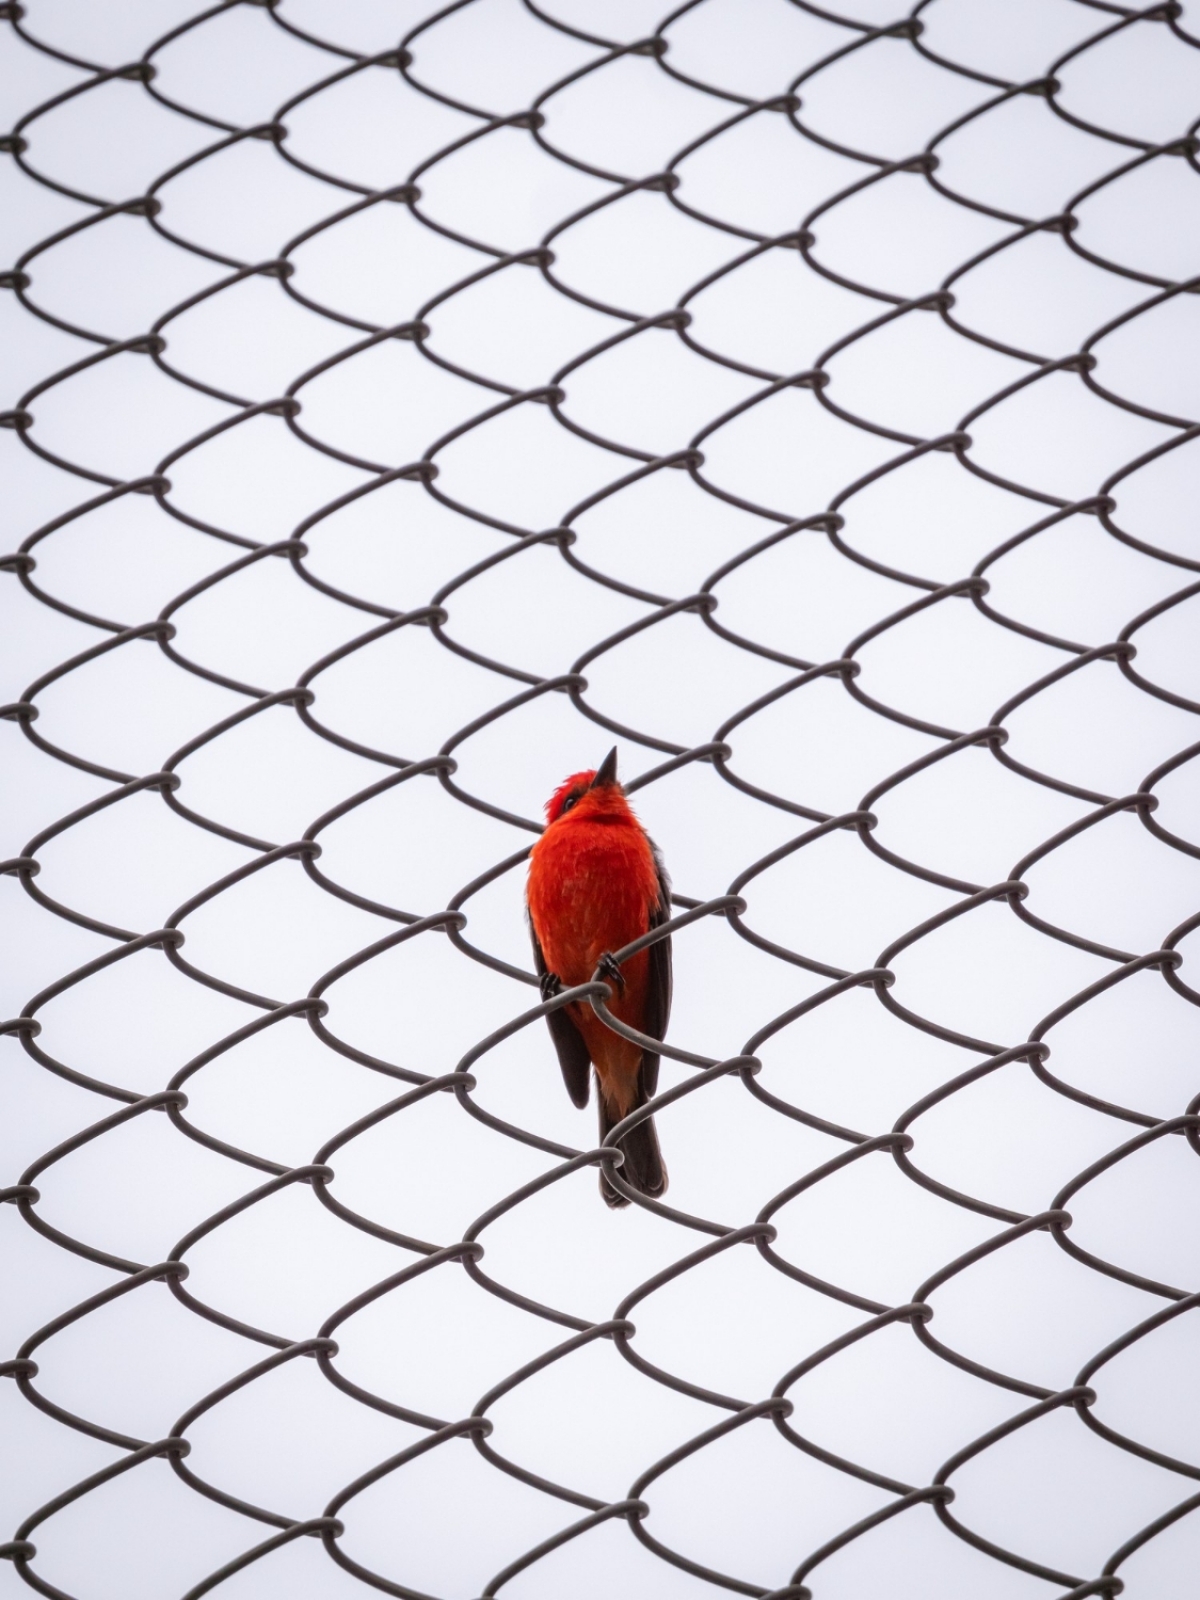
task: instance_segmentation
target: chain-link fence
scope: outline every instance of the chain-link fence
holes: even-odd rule
[[[44,1151],[10,1176],[9,1445],[17,1514],[0,1554],[39,1593],[392,1593],[863,1595],[1186,1594],[1200,1457],[1189,1406],[1199,1105],[1187,939],[1195,929],[1195,495],[1187,486],[1195,225],[1200,55],[1181,6],[931,0],[875,20],[796,0],[691,0],[660,23],[628,6],[461,0],[433,14],[296,1],[87,10],[6,0],[11,214],[33,235],[0,276],[26,380],[7,395],[17,656],[37,673],[7,706],[16,800],[38,827],[4,867],[20,1014],[4,1024],[12,1149]],[[614,1218],[597,1199],[595,1150],[561,1095],[519,904],[537,800],[617,737],[627,786],[669,857],[680,999],[657,1104],[673,1192]],[[237,1457],[288,1420],[239,1409],[287,1372],[307,1371],[376,1431],[318,1504],[245,1491]],[[223,1518],[201,1526],[183,1585],[144,1576],[150,1546],[176,1546],[177,1502],[135,1496],[163,1480]],[[141,1436],[108,1407],[163,1369],[187,1404]],[[183,1221],[161,1260],[120,1251],[116,1201],[147,1224]],[[263,1221],[288,1198],[326,1242],[290,1255]],[[424,1371],[483,1377],[461,1410],[428,1403]],[[636,1465],[617,1490],[587,1487],[610,1431]],[[122,195],[86,181],[108,162],[150,172]],[[299,1440],[321,1434],[311,1384],[289,1400]],[[91,1365],[78,1339],[103,1326],[122,1379]],[[111,910],[135,879],[158,911],[142,922]],[[1077,344],[1044,343],[1047,307],[1080,330]],[[388,1307],[373,1366],[352,1341]],[[127,60],[109,59],[104,27],[140,37]],[[936,1471],[901,1470],[912,1444],[936,1450]],[[235,109],[270,92],[279,109],[256,123]],[[358,1148],[378,1170],[338,1187]],[[289,1321],[297,1281],[320,1309]],[[698,1358],[723,1328],[725,1368]],[[1011,197],[1056,190],[1035,215]],[[535,1424],[506,1408],[539,1393]],[[211,1428],[237,1417],[225,1459]],[[461,1578],[472,1545],[490,1577]],[[953,713],[1003,682],[980,715]],[[271,832],[289,802],[303,826]]]

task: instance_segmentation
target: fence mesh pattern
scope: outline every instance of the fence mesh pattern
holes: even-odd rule
[[[1200,278],[1169,278],[1089,241],[1088,210],[1160,172],[1187,186],[1198,174],[1196,122],[1157,144],[1079,114],[1068,90],[1094,55],[1153,47],[1190,70],[1199,42],[1172,0],[1142,9],[1078,0],[1060,8],[1074,36],[1034,79],[1015,82],[938,45],[939,0],[875,22],[799,0],[776,3],[820,38],[807,58],[779,61],[776,92],[757,101],[690,67],[687,42],[720,0],[690,0],[643,36],[612,40],[604,7],[511,6],[456,0],[374,55],[343,42],[341,8],[227,0],[184,17],[130,62],[101,64],[73,50],[46,4],[0,4],[19,57],[69,72],[69,85],[26,111],[0,142],[22,192],[48,191],[77,210],[0,273],[10,304],[63,337],[64,359],[0,411],[0,422],[69,489],[64,507],[0,558],[6,581],[95,636],[1,708],[47,768],[62,763],[97,781],[96,798],[52,818],[3,867],[43,917],[95,934],[101,953],[61,973],[0,1027],[40,1070],[70,1084],[92,1112],[0,1192],[44,1245],[103,1268],[110,1282],[1,1353],[0,1373],[54,1425],[110,1446],[108,1464],[32,1506],[0,1551],[29,1587],[61,1597],[39,1554],[57,1517],[126,1476],[162,1471],[245,1520],[241,1552],[194,1582],[190,1598],[266,1572],[285,1547],[306,1542],[358,1583],[395,1596],[425,1595],[398,1545],[391,1566],[367,1562],[353,1537],[357,1497],[459,1447],[554,1512],[546,1537],[515,1545],[482,1592],[490,1597],[613,1528],[692,1581],[773,1600],[819,1596],[836,1559],[915,1519],[1033,1592],[1074,1598],[1122,1593],[1126,1566],[1200,1510],[1200,1455],[1185,1460],[1105,1412],[1109,1366],[1200,1305],[1200,1293],[1086,1246],[1072,1220],[1091,1187],[1167,1148],[1200,1156],[1200,1097],[1148,1104],[1138,1090],[1149,1039],[1117,1089],[1054,1071],[1055,1030],[1149,982],[1185,1019],[1200,998],[1181,970],[1200,911],[1130,950],[1038,902],[1038,881],[1059,854],[1132,825],[1167,878],[1200,854],[1159,798],[1200,752],[1185,736],[1128,792],[1104,793],[1012,733],[1022,716],[1083,680],[1188,717],[1200,703],[1138,660],[1138,648],[1200,593],[1200,561],[1120,510],[1124,492],[1200,436],[1200,425],[1101,381],[1105,345],[1194,293]],[[489,1231],[580,1174],[590,1188],[611,1151],[567,1145],[487,1108],[488,1056],[515,1041],[539,1061],[547,1095],[560,1093],[543,1017],[582,995],[605,1017],[603,980],[541,1004],[531,966],[495,954],[471,915],[494,884],[519,885],[537,823],[462,757],[545,702],[589,728],[597,760],[615,736],[629,790],[649,812],[656,787],[688,776],[701,798],[725,786],[779,829],[768,852],[744,847],[725,893],[698,898],[678,867],[672,934],[680,972],[703,937],[775,974],[797,999],[762,1016],[736,1055],[666,1043],[659,1120],[668,1161],[681,1157],[687,1105],[733,1090],[819,1150],[742,1216],[698,1215],[687,1205],[634,1197],[670,1234],[669,1262],[595,1320],[518,1288],[488,1261]],[[205,1473],[195,1425],[289,1363],[310,1363],[349,1401],[406,1426],[405,1444],[312,1508],[252,1503]],[[801,1540],[771,1587],[655,1530],[655,1499],[671,1475],[742,1430],[769,1430],[822,1474],[862,1486],[867,1499],[819,1544]],[[492,1414],[503,1398],[605,1340],[643,1382],[699,1402],[709,1419],[609,1500],[533,1469]],[[242,1342],[239,1374],[195,1399],[162,1438],[130,1436],[62,1402],[38,1374],[57,1337],[123,1299],[164,1295]],[[1159,1511],[1113,1533],[1110,1555],[1096,1570],[1061,1570],[1035,1549],[1006,1544],[960,1488],[967,1470],[1058,1420],[1161,1470]],[[438,1415],[347,1376],[337,1354],[356,1317],[430,1274],[455,1274],[543,1330],[541,1352],[493,1385],[467,1415]],[[848,1350],[899,1335],[1001,1399],[1000,1421],[982,1433],[968,1429],[929,1481],[906,1481],[805,1431],[801,1398]],[[769,1392],[723,1394],[639,1349],[638,1312],[728,1251],[832,1304],[844,1319],[837,1337],[799,1343]],[[1063,1387],[1047,1388],[938,1336],[938,1300],[1035,1236],[1128,1292],[1128,1314]],[[257,1326],[201,1292],[189,1256],[285,1189],[392,1251],[393,1268],[313,1327]],[[124,1259],[46,1215],[56,1166],[145,1118],[203,1147],[239,1178],[234,1199],[193,1223],[163,1261]],[[462,1237],[421,1238],[338,1197],[338,1157],[436,1099],[484,1136],[534,1152],[537,1176],[491,1199]],[[789,1206],[861,1165],[879,1164],[983,1231],[893,1304],[818,1269],[782,1227]],[[250,1039],[302,1027],[362,1080],[372,1108],[292,1167],[220,1136],[187,1107],[208,1070]],[[147,1093],[54,1053],[54,1006],[130,961],[158,961],[232,1003],[241,1019]],[[150,927],[120,927],[71,901],[69,877],[43,873],[43,851],[141,795],[241,853],[237,864]],[[294,994],[268,994],[191,959],[188,921],[261,875],[284,873],[374,919],[378,931]],[[327,852],[338,825],[412,784],[511,831],[512,848],[443,903],[386,903],[368,877],[339,882]],[[1001,1204],[922,1158],[922,1127],[1017,1074],[1043,1107],[1086,1122],[1095,1154],[1027,1213]],[[1004,915],[1044,949],[1083,952],[1092,975],[1019,1035],[991,1038],[923,1008],[904,971],[924,942],[968,940],[971,922]],[[420,1062],[360,1046],[338,985],[413,940],[449,950],[463,987],[483,968],[506,986],[508,1019],[458,1059]],[[59,743],[43,702],[120,651],[219,687],[235,708],[141,773]],[[886,825],[888,803],[951,769],[985,761],[1070,808],[997,882],[968,881],[931,854],[912,859]],[[290,841],[254,836],[188,792],[197,757],[274,711],[324,758],[337,746],[374,770]],[[754,912],[756,889],[835,840],[942,898],[856,971]],[[805,1059],[805,1030],[866,997],[899,1030],[941,1047],[939,1080],[889,1124],[846,1126],[805,1095],[803,1070],[766,1081],[772,1040]],[[66,455],[38,424],[41,408],[120,361],[139,361],[211,402],[216,417],[132,479]],[[346,516],[397,486],[494,541],[412,609],[353,587],[315,556]],[[238,431],[269,428],[346,469],[348,489],[311,507],[286,538],[262,540],[197,514],[174,483]],[[892,691],[872,649],[940,617],[969,618],[977,636],[1030,640],[1050,659],[979,726],[945,727]],[[1007,475],[973,441],[999,411],[1064,385],[1158,430],[1074,499]],[[289,681],[256,686],[189,655],[178,634],[187,613],[270,569],[330,616],[341,641]],[[155,614],[98,614],[42,577],[56,542],[140,499],[163,542],[188,537],[208,552],[203,574]],[[63,294],[38,291],[56,256],[117,219],[199,264],[204,281],[132,338],[78,325]],[[963,291],[1029,240],[1128,292],[1124,307],[1067,351],[1020,349],[971,322]],[[997,578],[1068,528],[1121,549],[1157,594],[1110,637],[1081,642],[998,602]],[[172,192],[247,146],[324,187],[326,213],[258,261],[236,259],[172,221]],[[373,460],[305,401],[396,344],[465,385],[461,414],[413,460]],[[314,322],[331,342],[279,392],[247,397],[204,382],[171,349],[189,314],[218,311],[249,279]],[[356,656],[408,633],[431,649],[397,693],[433,697],[438,659],[471,676],[486,707],[424,748],[379,748],[322,706],[322,686]],[[851,743],[863,719],[920,736],[922,753],[876,771],[858,803],[834,813],[738,754],[756,721],[818,697]],[[603,454],[602,477],[550,526],[522,526],[485,499],[460,499],[445,460],[465,443],[506,451],[513,414],[530,412]],[[455,611],[503,568],[536,591],[550,560],[631,608],[632,622],[581,638],[550,676],[527,670],[514,621],[509,652],[473,647]],[[625,653],[652,674],[679,625],[705,632],[712,648],[763,666],[769,685],[686,747],[603,694],[603,672]],[[83,193],[38,155],[43,132],[118,87],[188,131],[190,150],[134,196]],[[1096,173],[1052,215],[1021,216],[950,181],[944,151],[1018,108],[1087,145]],[[922,437],[855,409],[848,357],[886,367],[914,324],[1009,364],[948,431]],[[786,550],[803,546],[889,590],[889,602],[830,659],[806,659],[803,630],[756,633],[753,609],[720,602]],[[747,358],[703,332],[705,295],[755,298],[758,270],[774,265],[855,299],[858,323],[797,371]],[[617,172],[556,140],[556,109],[580,89],[601,96],[631,68],[668,77],[701,130],[658,172]],[[592,184],[594,195],[516,251],[437,207],[438,169],[490,144]],[[438,341],[457,300],[517,281],[596,320],[597,337],[535,383],[471,367],[470,341]],[[651,361],[683,360],[699,395],[713,367],[742,383],[741,396],[664,454],[637,437],[638,396],[628,391],[629,436],[611,436],[572,404],[572,387],[639,346]],[[261,55],[303,47],[308,80],[263,124],[239,127],[173,94],[162,63],[234,16],[255,27]],[[772,236],[707,208],[689,174],[763,124],[801,153],[840,162],[849,174]],[[864,437],[880,454],[826,503],[781,504],[777,486],[721,474],[721,434],[752,424],[789,391],[803,410],[781,449],[811,451],[809,426]],[[953,80],[964,109],[922,147],[890,158],[829,130],[827,85],[867,61]],[[1017,513],[974,564],[907,562],[904,544],[856,539],[855,511],[872,490],[909,481],[929,509],[949,476]],[[337,251],[362,251],[362,222],[398,213],[472,261],[387,326],[351,314],[335,294]],[[736,512],[746,537],[686,592],[657,593],[651,563],[607,561],[588,517],[615,515],[661,479],[685,510],[662,537],[677,542],[714,501]],[[821,236],[883,194],[898,220],[929,205],[987,223],[990,241],[916,295],[889,281],[902,225],[879,234],[870,283],[839,272]],[[456,131],[375,186],[290,134],[325,96],[349,118],[368,92],[454,114]],[[594,227],[647,209],[693,230],[696,272],[674,304],[610,304],[578,270]],[[513,110],[474,103],[444,62],[496,48],[497,28],[535,30],[572,54],[562,73]],[[1062,582],[1087,588],[1088,561],[1068,564]],[[787,188],[762,162],[745,181]],[[314,247],[336,271],[305,278]],[[733,28],[761,25],[754,7]]]

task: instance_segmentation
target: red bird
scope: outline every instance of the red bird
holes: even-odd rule
[[[608,1007],[620,1021],[659,1041],[665,1035],[671,1002],[672,970],[669,936],[617,966],[610,954],[670,919],[669,881],[657,850],[632,811],[616,775],[617,752],[614,747],[598,771],[580,772],[565,780],[546,805],[547,826],[531,853],[526,897],[542,997],[549,999],[563,988],[588,983],[599,966],[614,988]],[[589,1067],[595,1065],[601,1142],[615,1124],[654,1095],[660,1056],[612,1032],[585,1002],[574,1002],[546,1016],[566,1085],[575,1106],[585,1107],[589,1096]],[[648,1196],[662,1195],[668,1182],[652,1120],[647,1118],[618,1141],[625,1160],[618,1173],[625,1184]],[[610,1207],[629,1204],[601,1172],[601,1193]]]

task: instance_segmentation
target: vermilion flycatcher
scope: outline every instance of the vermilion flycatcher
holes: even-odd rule
[[[618,1019],[658,1041],[665,1035],[671,1002],[672,972],[669,936],[617,966],[610,955],[670,918],[669,882],[660,856],[629,805],[616,774],[617,750],[612,750],[598,771],[578,772],[563,783],[546,805],[547,826],[530,857],[527,899],[536,964],[544,998],[591,980],[599,966],[614,989],[607,1006]],[[654,1095],[660,1056],[612,1032],[585,1001],[572,1003],[546,1016],[567,1089],[576,1106],[585,1107],[589,1096],[589,1066],[595,1065],[601,1142],[616,1123]],[[627,1185],[649,1196],[662,1195],[668,1181],[652,1120],[647,1118],[618,1141],[625,1158],[618,1175]],[[601,1192],[610,1207],[629,1203],[601,1173]]]

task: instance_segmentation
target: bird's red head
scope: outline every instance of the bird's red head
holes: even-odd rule
[[[548,827],[565,817],[587,818],[632,819],[633,815],[616,774],[617,752],[615,747],[605,759],[600,768],[576,773],[563,782],[547,802],[545,809]]]

